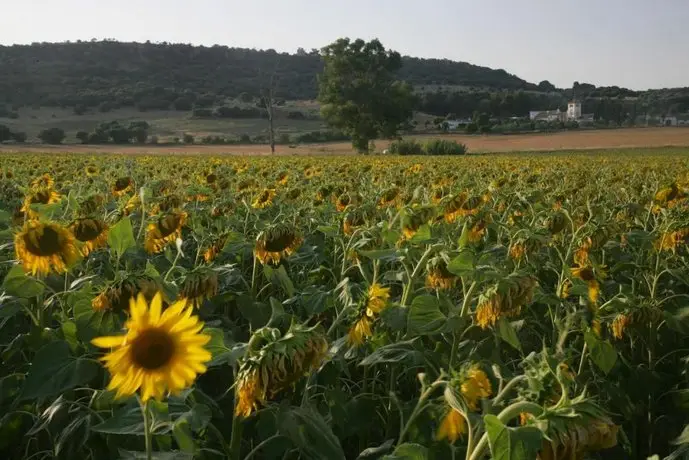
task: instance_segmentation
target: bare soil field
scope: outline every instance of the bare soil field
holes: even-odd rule
[[[464,143],[468,146],[470,153],[573,150],[654,147],[689,147],[689,128],[668,128],[638,128],[563,132],[548,134],[500,135],[446,135],[441,137]],[[58,152],[91,153],[152,154],[162,153],[195,154],[268,155],[270,151],[268,145],[137,145],[120,146],[114,145],[67,145],[53,146],[33,144],[24,145],[0,145],[0,152]],[[352,154],[351,144],[344,142],[335,143],[302,145],[292,148],[281,145],[276,148],[277,154],[288,155]],[[389,141],[379,141],[375,143],[378,150],[383,150],[389,145]],[[422,141],[439,136],[415,136],[418,140]]]

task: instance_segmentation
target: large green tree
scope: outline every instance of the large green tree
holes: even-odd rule
[[[414,106],[414,98],[410,85],[396,80],[395,74],[402,66],[400,53],[385,49],[378,39],[368,42],[358,39],[352,42],[347,38],[342,38],[321,50],[325,65],[323,73],[319,77],[319,93],[318,100],[322,104],[321,113],[329,125],[342,131],[351,137],[353,146],[358,152],[367,153],[369,148],[369,141],[380,137],[391,138],[407,125],[412,115]]]

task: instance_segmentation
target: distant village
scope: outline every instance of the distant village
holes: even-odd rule
[[[574,101],[569,102],[566,111],[557,110],[537,111],[530,111],[529,115],[530,121],[557,122],[569,122],[574,121],[581,124],[594,123],[594,113],[586,114],[582,113],[582,102]],[[639,125],[644,123],[648,126],[670,126],[689,125],[689,120],[678,119],[676,116],[653,116],[647,115],[636,120]]]

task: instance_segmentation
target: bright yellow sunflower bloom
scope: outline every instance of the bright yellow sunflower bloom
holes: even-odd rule
[[[130,318],[125,325],[127,331],[125,335],[100,337],[92,340],[93,345],[103,348],[112,348],[112,351],[102,358],[112,377],[107,390],[116,390],[116,398],[130,396],[140,390],[142,400],[146,401],[152,397],[160,401],[168,393],[176,394],[193,384],[198,374],[206,373],[205,363],[211,359],[211,354],[204,347],[210,340],[210,336],[201,333],[204,324],[192,313],[192,308],[184,301],[177,301],[162,312],[162,296],[158,292],[152,300],[149,308],[143,294],[130,301]]]

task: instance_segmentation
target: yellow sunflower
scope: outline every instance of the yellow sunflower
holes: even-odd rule
[[[445,290],[450,289],[456,284],[457,280],[456,276],[448,271],[446,262],[442,259],[438,259],[429,264],[428,272],[425,283],[426,287],[429,289]]]
[[[16,258],[21,261],[24,271],[33,275],[46,276],[52,272],[63,273],[78,259],[78,252],[75,245],[75,239],[72,233],[66,228],[56,223],[33,221],[28,221],[20,232],[14,236]]]
[[[31,210],[31,205],[36,204],[40,204],[44,205],[56,203],[60,201],[60,194],[51,189],[46,188],[44,189],[36,190],[25,198],[21,211],[22,211],[32,218],[37,217],[37,213]]]
[[[456,442],[459,437],[464,435],[467,431],[466,421],[463,415],[458,411],[449,407],[436,434],[436,440],[440,441],[441,440],[446,439],[451,443]]]
[[[113,185],[112,192],[114,196],[119,197],[134,190],[134,183],[130,177],[123,177],[117,179]]]
[[[176,394],[192,385],[198,375],[207,371],[205,364],[211,359],[211,354],[204,347],[210,340],[211,336],[200,333],[204,326],[197,316],[192,315],[192,308],[184,301],[176,302],[163,311],[162,306],[162,296],[158,292],[148,306],[144,296],[140,294],[137,299],[130,302],[130,319],[125,323],[126,335],[97,337],[91,341],[96,347],[113,349],[102,360],[112,377],[107,390],[116,390],[116,398],[130,396],[140,390],[142,400],[146,401],[152,397],[159,401],[168,393]]]
[[[364,314],[353,324],[348,332],[347,342],[353,346],[358,346],[363,344],[365,340],[373,335],[372,328],[373,318],[372,318],[366,314]]]
[[[289,256],[298,250],[304,240],[299,233],[293,228],[284,224],[278,224],[263,231],[258,235],[254,250],[255,257],[263,264],[271,263],[272,264],[278,264],[282,258]]]
[[[377,283],[373,283],[368,290],[366,307],[367,315],[372,316],[381,312],[387,306],[390,296],[389,292],[391,288],[385,288]]]
[[[465,380],[464,379],[461,385],[461,392],[467,402],[467,404],[471,410],[478,410],[478,400],[490,397],[492,394],[492,386],[485,372],[477,366],[474,366],[468,370]]]
[[[181,236],[181,231],[187,220],[187,212],[171,212],[159,218],[155,223],[148,224],[144,247],[149,254],[158,253],[162,251],[166,245],[172,243]]]
[[[276,194],[275,189],[265,189],[258,195],[257,195],[252,203],[252,207],[256,209],[263,209],[271,205]]]
[[[91,177],[95,176],[99,174],[99,169],[97,166],[93,165],[87,165],[85,169],[87,176]]]
[[[575,267],[571,268],[571,272],[574,277],[578,278],[587,283],[588,287],[588,295],[590,302],[596,304],[600,295],[600,285],[596,277],[594,270],[588,266],[584,267]]]
[[[108,238],[108,227],[104,222],[96,219],[86,218],[75,220],[69,227],[76,239],[82,243],[81,252],[83,256],[87,256],[94,250],[105,246]]]

